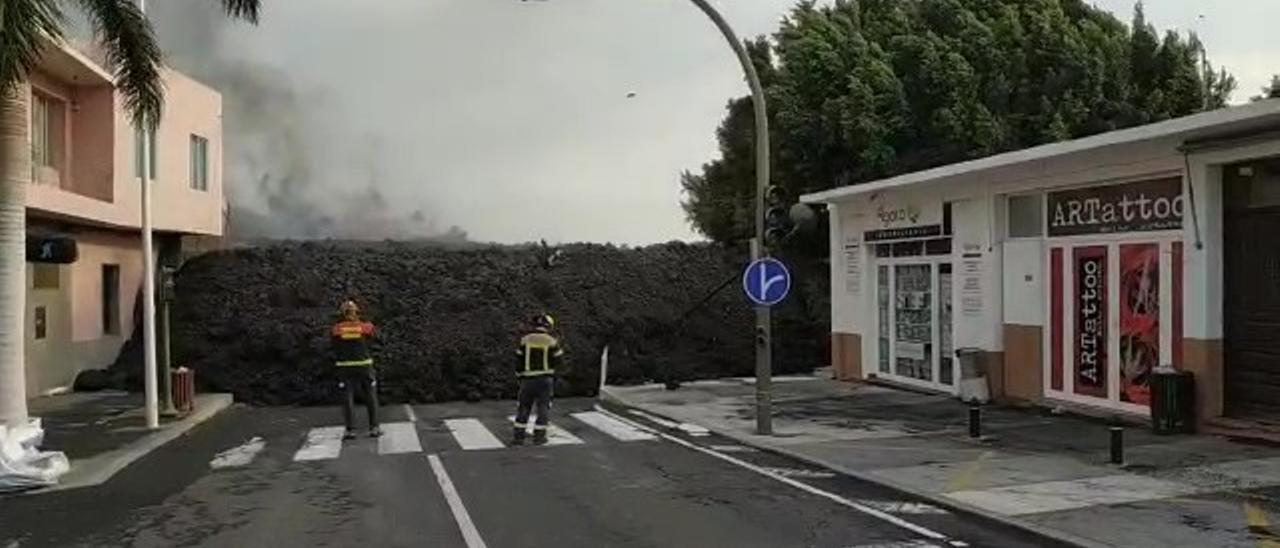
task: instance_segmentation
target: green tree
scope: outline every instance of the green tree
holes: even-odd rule
[[[133,0],[0,0],[0,424],[23,424],[27,418],[24,373],[25,224],[26,184],[31,174],[29,142],[29,89],[25,79],[38,61],[43,51],[60,43],[67,23],[63,10],[65,3],[83,11],[107,53],[109,68],[114,71],[116,87],[135,124],[155,126],[160,119],[163,103],[163,92],[160,74],[161,52],[149,23]],[[259,11],[259,0],[220,0],[228,15],[256,22]]]
[[[1280,74],[1278,74],[1273,76],[1269,85],[1261,89],[1261,94],[1250,99],[1255,102],[1269,99],[1280,98]]]
[[[1080,0],[837,0],[827,5],[805,0],[791,10],[772,39],[774,69],[766,83],[774,142],[774,180],[796,194],[861,182],[1054,141],[1070,139],[1224,106],[1236,84],[1233,77],[1208,65],[1198,38],[1169,32],[1161,38],[1138,3],[1130,26]],[[731,242],[749,236],[754,218],[753,158],[750,105],[737,98],[717,132],[722,157],[682,176],[686,214],[695,228],[714,241]],[[770,59],[766,42],[754,42],[757,59]]]

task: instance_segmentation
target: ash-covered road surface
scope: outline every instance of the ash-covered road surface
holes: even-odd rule
[[[273,548],[322,546],[565,547],[847,547],[1051,546],[1055,544],[974,517],[952,513],[874,486],[774,454],[757,451],[691,428],[616,407],[597,409],[593,400],[566,400],[555,403],[551,443],[544,447],[509,445],[508,402],[387,407],[383,410],[385,437],[340,441],[340,412],[335,408],[236,408],[139,461],[100,487],[0,499],[0,547],[73,546],[269,546]]]

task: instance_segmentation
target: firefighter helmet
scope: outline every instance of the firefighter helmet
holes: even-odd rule
[[[555,327],[555,321],[553,317],[548,314],[541,314],[534,317],[532,323],[535,328],[541,330],[549,331]]]

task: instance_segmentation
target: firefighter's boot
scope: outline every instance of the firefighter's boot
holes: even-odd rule
[[[547,432],[545,428],[541,428],[534,431],[533,440],[534,445],[543,445],[547,443]]]
[[[514,427],[512,437],[512,445],[517,445],[515,446],[523,445],[525,441],[527,433],[525,429],[521,427]]]

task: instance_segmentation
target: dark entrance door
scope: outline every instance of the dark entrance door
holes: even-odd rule
[[[1280,421],[1280,161],[1271,160],[1227,167],[1224,172],[1226,212],[1224,223],[1224,249],[1225,411],[1228,416]]]

